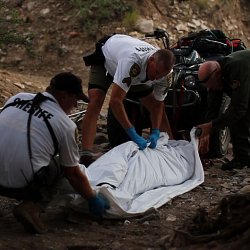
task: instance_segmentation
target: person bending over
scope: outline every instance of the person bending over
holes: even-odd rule
[[[82,123],[82,154],[81,161],[86,164],[89,163],[94,156],[92,149],[96,133],[96,126],[98,117],[105,99],[107,91],[112,83],[111,95],[109,105],[114,115],[123,128],[124,128],[129,136],[138,146],[142,150],[147,147],[147,140],[136,133],[133,125],[128,118],[123,103],[124,99],[128,93],[133,93],[134,96],[137,95],[143,105],[150,113],[150,118],[152,126],[152,131],[149,140],[149,147],[155,148],[159,137],[160,130],[167,132],[171,138],[173,138],[171,130],[165,110],[163,101],[171,84],[171,72],[175,61],[175,57],[171,50],[156,48],[148,43],[127,35],[116,34],[99,40],[96,45],[96,51],[90,56],[84,58],[86,66],[91,65],[88,90],[88,94],[90,101],[88,104],[87,110]]]
[[[199,79],[208,89],[208,101],[209,106],[208,113],[208,119],[210,114],[219,114],[219,110],[222,99],[222,94],[225,93],[231,97],[231,102],[225,113],[218,117],[198,126],[202,129],[202,133],[200,137],[200,152],[204,153],[208,152],[209,146],[209,136],[213,131],[226,126],[230,127],[231,140],[233,147],[233,160],[222,165],[222,170],[231,170],[234,168],[242,168],[245,166],[250,166],[250,50],[245,50],[241,51],[238,51],[214,61],[209,61],[202,64],[199,69],[198,74]]]

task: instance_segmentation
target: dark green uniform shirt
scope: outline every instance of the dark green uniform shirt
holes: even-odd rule
[[[230,125],[238,121],[248,114],[250,116],[250,50],[241,50],[243,51],[238,51],[231,54],[222,58],[218,59],[218,61],[221,67],[224,86],[223,92],[227,93],[231,98],[231,103],[225,113],[218,118],[213,121],[213,128],[219,128]]]

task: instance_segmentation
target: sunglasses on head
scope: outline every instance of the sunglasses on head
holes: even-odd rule
[[[215,69],[203,80],[199,80],[198,83],[200,84],[204,84],[209,81],[209,80],[213,74],[218,70],[216,69]]]

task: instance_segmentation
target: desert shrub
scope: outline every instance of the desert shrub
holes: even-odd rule
[[[89,34],[95,34],[99,27],[109,22],[114,20],[121,21],[127,12],[131,11],[132,6],[122,1],[118,0],[71,0],[73,7],[74,7],[75,15],[81,26],[83,30]]]
[[[207,9],[209,6],[209,1],[207,0],[195,0],[195,2],[199,9],[203,11]]]
[[[11,9],[11,11],[8,11],[8,8],[6,8],[5,2],[1,0],[0,1],[0,49],[2,49],[6,46],[13,44],[17,45],[21,45],[25,46],[25,47],[30,54],[33,54],[32,42],[33,36],[32,34],[26,34],[24,35],[16,31],[15,26],[20,24],[24,25],[24,21],[19,18],[18,13],[15,9]],[[6,13],[8,13],[7,15],[6,17]],[[4,17],[6,18],[1,18]]]
[[[123,24],[124,24],[126,28],[131,29],[133,29],[139,17],[139,15],[137,11],[132,11],[127,13],[126,13],[123,19]]]

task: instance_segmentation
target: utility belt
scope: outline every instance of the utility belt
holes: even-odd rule
[[[34,175],[32,180],[28,182],[27,186],[22,188],[8,188],[0,186],[0,195],[12,198],[19,200],[23,200],[23,199],[27,200],[38,201],[42,199],[42,190],[48,188],[55,186],[59,179],[63,176],[63,172],[62,168],[59,164],[57,159],[57,155],[55,158],[53,158],[48,166],[45,166],[38,170]]]
[[[40,170],[36,173],[34,174],[33,179],[29,182],[28,182],[27,186],[20,188],[14,188],[4,187],[0,186],[0,195],[3,196],[16,199],[19,200],[26,200],[37,201],[42,200],[42,196],[41,191],[44,187],[48,187],[46,181],[46,176],[45,169],[48,169],[48,167],[43,167],[41,172]]]
[[[83,56],[83,60],[85,64],[85,66],[99,65],[103,65],[105,61],[105,58],[102,51],[102,47],[110,37],[114,35],[114,34],[110,35],[105,36],[99,40],[97,42],[95,45],[95,51],[93,53],[89,54]]]
[[[57,182],[63,175],[63,170],[60,164],[59,165],[58,155],[54,157],[53,157],[50,162],[48,166],[45,166],[41,168],[36,172],[34,174],[34,180],[33,180],[36,184],[37,185],[42,188],[43,187],[50,187],[54,186]]]

